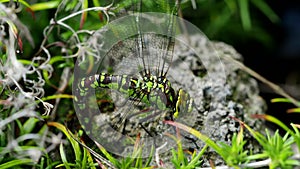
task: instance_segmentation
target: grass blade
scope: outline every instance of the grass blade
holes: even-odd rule
[[[0,165],[0,168],[2,169],[11,168],[22,165],[27,164],[29,164],[33,162],[32,159],[16,159],[18,160],[13,160]]]

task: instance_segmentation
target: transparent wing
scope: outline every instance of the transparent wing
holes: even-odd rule
[[[137,37],[136,45],[138,52],[138,57],[140,58],[142,65],[144,69],[143,76],[150,74],[158,76],[166,76],[173,57],[175,39],[174,36],[175,30],[174,21],[175,23],[174,15],[176,15],[178,8],[178,4],[174,2],[173,3],[164,1],[163,4],[161,1],[157,1],[156,4],[159,9],[163,9],[165,13],[169,14],[162,18],[149,18],[148,14],[137,13],[135,21],[136,29],[138,34]],[[154,33],[151,34],[149,28],[150,26]],[[149,25],[148,23],[154,23],[153,25]],[[140,7],[142,11],[142,6],[140,6]]]
[[[138,40],[137,36],[131,37],[115,44],[110,50],[105,57],[100,66],[98,70],[99,74],[105,72],[114,75],[126,75],[133,78],[143,81],[143,75],[139,72],[145,72],[145,64],[151,71],[156,70],[156,66],[158,63],[157,55],[157,51],[160,51],[159,46],[160,42],[165,38],[154,34],[144,34],[143,38],[148,49],[149,49],[147,53],[140,56],[136,45]],[[116,105],[115,109],[117,111],[114,116],[119,118],[121,120],[115,120],[117,128],[125,128],[121,126],[123,126],[128,116],[132,116],[132,114],[147,114],[147,112],[143,113],[135,112],[138,111],[142,112],[146,110],[139,109],[135,111],[136,107],[141,107],[147,99],[146,93],[143,93],[140,89],[136,88],[134,92],[138,93],[135,98],[129,96],[129,89],[126,93],[107,89],[105,90],[110,90],[109,95],[111,95],[111,102]],[[153,106],[152,108],[143,108],[153,110]],[[149,55],[145,57],[145,55]]]

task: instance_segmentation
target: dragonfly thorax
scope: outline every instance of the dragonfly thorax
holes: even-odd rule
[[[147,75],[143,77],[142,81],[139,82],[135,81],[138,85],[136,85],[135,90],[135,92],[139,93],[140,91],[142,98],[143,96],[142,100],[145,101],[149,104],[156,107],[161,110],[164,110],[168,108],[172,108],[172,105],[174,105],[175,92],[171,85],[171,84],[167,78],[160,76],[151,75]]]

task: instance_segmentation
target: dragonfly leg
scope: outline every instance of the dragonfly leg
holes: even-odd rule
[[[140,125],[150,137],[154,137],[153,136],[150,131],[149,131],[145,128],[143,124],[140,123]]]

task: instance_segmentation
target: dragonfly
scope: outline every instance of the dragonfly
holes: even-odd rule
[[[153,32],[145,32],[142,27],[148,22],[145,16],[140,13],[135,13],[132,18],[132,27],[136,34],[115,43],[111,49],[105,54],[97,71],[98,73],[86,76],[80,79],[76,88],[77,92],[75,102],[83,117],[80,117],[85,124],[84,127],[95,136],[107,139],[108,144],[112,144],[124,137],[135,137],[138,135],[146,138],[160,136],[165,131],[169,132],[173,129],[163,123],[164,120],[176,120],[183,114],[187,114],[192,111],[194,102],[186,90],[179,88],[174,88],[171,81],[168,77],[168,73],[172,64],[175,42],[175,24],[176,20],[174,19],[179,7],[179,1],[176,1],[170,9],[170,14],[163,27],[165,33],[164,35]],[[97,106],[93,108],[98,110],[98,115],[91,111],[91,102],[97,102]],[[92,94],[96,95],[95,99],[88,98]],[[142,10],[141,2],[138,10]],[[97,127],[92,127],[95,122]],[[91,122],[91,118],[94,118],[94,122]],[[106,132],[97,132],[101,130]]]

